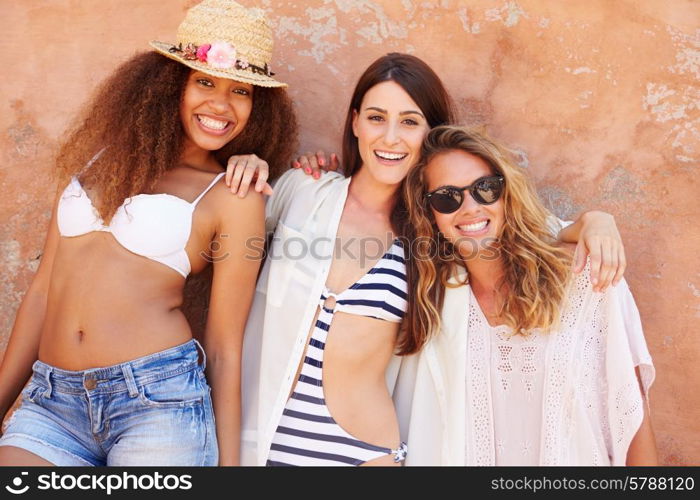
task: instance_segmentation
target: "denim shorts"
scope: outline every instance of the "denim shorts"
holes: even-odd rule
[[[33,366],[33,374],[22,394],[22,403],[9,420],[0,444],[25,449],[56,465],[69,466],[204,466],[218,465],[218,450],[210,391],[204,375],[205,356],[201,367],[198,362],[198,342],[193,339],[186,343],[131,361],[107,367],[76,371],[61,370],[37,360]]]

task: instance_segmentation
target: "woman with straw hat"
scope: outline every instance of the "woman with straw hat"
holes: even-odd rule
[[[233,154],[255,154],[275,166],[285,165],[295,146],[296,124],[289,97],[270,69],[272,33],[262,13],[228,0],[206,0],[189,10],[178,31],[177,44],[152,42],[155,51],[138,54],[119,67],[102,85],[73,126],[57,157],[61,177],[41,263],[19,309],[0,371],[0,416],[4,416],[31,375],[19,407],[8,422],[0,442],[0,465],[236,465],[239,453],[241,341],[260,261],[246,246],[248,239],[264,237],[264,201],[258,192],[244,198],[232,197],[222,181],[224,161]],[[203,353],[180,309],[186,277],[212,264],[214,271]]]

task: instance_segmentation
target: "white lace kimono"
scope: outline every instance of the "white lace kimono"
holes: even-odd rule
[[[491,328],[485,320],[468,286],[448,289],[442,313],[443,329],[417,354],[403,360],[394,396],[404,441],[408,443],[407,465],[494,465],[502,463],[512,465],[624,465],[628,448],[643,419],[643,403],[634,367],[639,366],[643,391],[647,392],[654,379],[654,370],[643,335],[638,312],[628,287],[624,280],[602,294],[592,292],[588,267],[572,283],[559,330],[546,334],[541,334],[528,345],[520,339],[513,345],[504,336],[494,341],[493,335],[505,332]],[[513,400],[503,396],[504,388],[517,394]]]

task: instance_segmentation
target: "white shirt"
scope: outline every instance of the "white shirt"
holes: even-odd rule
[[[339,223],[345,203],[350,179],[334,172],[325,172],[318,181],[298,169],[292,169],[282,175],[274,185],[274,193],[266,204],[266,225],[268,231],[275,230],[270,252],[259,277],[244,336],[242,378],[241,465],[265,465],[271,442],[290,392],[319,300],[329,272]],[[387,384],[391,393],[401,360],[394,356],[387,371]]]
[[[489,371],[490,375],[491,399],[493,406],[493,427],[496,465],[513,466],[537,465],[539,460],[544,382],[545,354],[550,336],[540,331],[535,331],[529,335],[513,335],[512,330],[504,325],[490,326],[479,305],[470,287],[469,331],[487,337],[490,341]]]
[[[515,379],[495,372],[493,350],[503,344],[474,319],[475,301],[468,285],[447,289],[442,313],[442,330],[416,355],[404,358],[394,396],[403,438],[409,444],[406,465],[491,465],[508,462],[548,465],[624,465],[628,448],[643,419],[643,404],[634,368],[639,365],[643,390],[646,394],[654,379],[654,368],[645,343],[638,312],[625,280],[601,294],[592,292],[588,267],[573,280],[562,315],[560,328],[548,334],[537,369],[542,369],[541,417],[537,420],[534,408],[526,415],[520,411],[527,397],[511,402],[497,400],[502,389],[494,386]],[[527,435],[533,435],[527,459],[517,455],[523,451],[521,444]],[[509,450],[498,451],[499,438],[511,441]],[[509,421],[516,421],[520,426],[506,430]],[[463,274],[450,280],[456,284],[464,279]],[[501,361],[501,354],[497,352],[495,359]]]
[[[472,291],[469,286],[470,299],[469,320],[469,330],[487,336],[490,340],[490,371],[493,414],[495,465],[510,466],[520,466],[537,465],[540,457],[540,446],[546,352],[551,336],[537,330],[526,336],[514,335],[511,329],[504,325],[494,327],[490,326]],[[572,222],[552,218],[549,222],[551,231],[555,235],[563,226],[567,226]]]

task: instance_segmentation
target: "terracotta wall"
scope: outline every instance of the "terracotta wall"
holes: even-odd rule
[[[302,148],[336,149],[347,99],[357,76],[374,58],[389,51],[406,51],[426,59],[446,81],[466,122],[485,125],[496,136],[519,150],[548,203],[561,216],[571,216],[587,207],[613,212],[623,233],[629,260],[627,277],[641,312],[647,339],[658,373],[652,392],[652,415],[663,464],[700,464],[700,384],[698,322],[700,318],[698,163],[700,156],[700,3],[693,0],[439,0],[312,0],[308,1],[256,0],[271,16],[277,36],[275,67],[279,77],[289,82],[300,114]],[[93,87],[112,68],[154,38],[170,41],[185,9],[196,0],[0,0],[0,51],[3,55],[0,113],[0,350],[5,348],[17,307],[37,267],[50,210],[52,155],[65,124]]]

